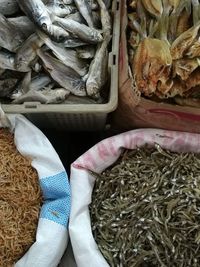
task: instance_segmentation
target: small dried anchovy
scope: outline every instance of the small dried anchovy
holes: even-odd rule
[[[133,150],[125,150],[116,163],[107,169],[101,174],[92,173],[96,178],[95,186],[93,192],[90,210],[93,234],[99,248],[109,265],[113,267],[154,267],[152,266],[171,267],[194,267],[200,266],[200,155],[192,153],[175,153],[163,149],[158,145],[152,148],[144,147]]]

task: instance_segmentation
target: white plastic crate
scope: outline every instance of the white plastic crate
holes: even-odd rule
[[[120,24],[120,12],[121,0],[113,0],[112,9],[113,27],[112,42],[112,46],[111,51],[109,54],[109,62],[110,84],[110,90],[108,100],[108,102],[104,104],[49,104],[47,105],[36,102],[26,102],[23,104],[2,104],[2,109],[7,113],[23,114],[31,121],[36,125],[41,128],[54,128],[70,130],[81,130],[92,131],[104,129],[105,127],[108,114],[115,110],[118,104],[118,68],[119,46]]]

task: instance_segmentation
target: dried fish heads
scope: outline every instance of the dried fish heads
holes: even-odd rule
[[[33,62],[37,55],[36,50],[41,47],[44,43],[44,41],[40,39],[36,33],[34,33],[28,38],[17,52],[15,58],[15,62],[16,70],[18,70],[27,69],[31,64]]]
[[[52,23],[51,19],[46,7],[42,1],[40,0],[33,0],[35,1],[29,0],[17,0],[18,3],[20,7],[27,16],[39,27],[46,32],[49,33],[49,27]]]
[[[172,60],[169,47],[167,43],[163,41],[156,39],[151,38],[147,38],[140,42],[139,47],[137,48],[134,60],[132,64],[132,68],[134,75],[136,83],[138,89],[146,95],[150,95],[156,91],[156,88],[159,81],[163,83],[168,80],[168,76],[171,70]]]
[[[29,0],[18,0],[18,3],[20,7],[24,12],[30,19],[32,21],[42,30],[52,37],[59,41],[64,38],[68,36],[67,32],[63,30],[63,29],[57,26],[52,24],[52,20],[47,8],[41,0],[33,0],[35,1]],[[52,17],[53,19],[53,14]]]

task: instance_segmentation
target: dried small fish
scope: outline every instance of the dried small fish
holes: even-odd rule
[[[23,69],[27,69],[35,59],[37,55],[36,50],[37,49],[41,47],[44,43],[44,41],[40,39],[36,33],[35,33],[30,36],[18,50],[15,57],[15,64],[16,70]]]
[[[29,0],[17,0],[18,3],[22,11],[27,15],[29,19],[35,23],[35,24],[43,30],[48,33],[50,33],[49,28],[52,24],[52,22],[50,16],[46,7],[42,1],[40,0],[33,0],[35,1]]]
[[[78,36],[80,39],[86,42],[90,43],[94,43],[94,44],[102,41],[103,39],[102,35],[101,35],[100,31],[97,30],[93,28],[90,28],[83,24],[81,24],[71,19],[65,19],[57,17],[56,16],[55,21],[62,27],[67,31],[68,31],[74,35]]]
[[[39,31],[38,32],[39,36],[52,51],[55,56],[60,60],[62,61],[62,63],[69,67],[70,67],[76,71],[79,75],[84,76],[88,72],[88,68],[85,62],[78,58],[76,51],[71,49],[67,49],[63,47],[59,47],[59,46],[52,42],[48,36]]]
[[[45,69],[47,70],[53,79],[54,80],[62,87],[69,91],[73,94],[79,96],[85,96],[86,94],[86,90],[84,81],[81,78],[79,74],[72,69],[73,68],[68,67],[48,54],[47,53],[43,53],[42,50],[38,50],[37,53],[39,57],[40,57],[44,64]]]
[[[157,144],[153,147],[146,146],[132,150],[125,150],[120,157],[115,163],[100,174],[90,172],[92,176],[96,179],[92,195],[92,200],[90,206],[90,212],[93,235],[102,254],[105,258],[110,266],[124,266],[128,267],[139,266],[161,266],[165,267],[172,266],[200,266],[199,242],[200,238],[199,211],[199,205],[200,169],[199,165],[200,159],[200,155],[192,153],[178,153],[164,150]]]
[[[52,24],[52,20],[53,16],[53,14],[51,19],[51,17],[48,11],[48,10],[44,4],[41,0],[33,0],[35,1],[29,0],[17,0],[20,7],[27,16],[32,21],[42,30],[54,38],[59,41],[64,38],[68,37],[68,33],[61,28],[57,26]]]
[[[108,58],[108,54],[107,45],[108,43],[106,39],[102,44],[99,44],[94,58],[90,66],[87,80],[86,85],[87,94],[91,97],[95,99],[98,99],[100,96],[100,91],[105,84],[107,80],[106,74],[107,76]]]
[[[20,82],[16,88],[12,93],[10,96],[10,98],[14,100],[17,99],[23,95],[30,90],[31,91],[39,91],[43,89],[49,85],[52,81],[50,77],[44,74],[40,74],[31,79],[30,72],[28,75],[24,77],[24,79]]]
[[[74,0],[75,3],[79,11],[86,21],[89,27],[94,28],[94,24],[92,16],[92,13],[91,6],[89,5],[87,0]]]

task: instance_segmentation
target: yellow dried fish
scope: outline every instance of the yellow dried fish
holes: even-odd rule
[[[199,62],[197,58],[191,59],[186,58],[182,58],[182,59],[177,60],[173,62],[173,68],[174,76],[178,75],[183,81],[188,79],[193,71],[197,69],[199,66]]]
[[[158,81],[165,83],[168,79],[169,74],[171,69],[172,60],[168,44],[164,41],[152,38],[147,38],[141,41],[136,52],[134,60],[132,64],[132,68],[134,75],[136,83],[137,88],[143,93],[148,96],[155,92],[157,85]]]
[[[173,60],[182,58],[186,52],[193,44],[196,40],[198,33],[198,32],[200,28],[200,21],[197,25],[192,27],[180,35],[172,44],[171,49],[171,53]]]
[[[156,17],[162,16],[161,15],[163,12],[163,8],[162,1],[160,0],[142,0],[142,3],[147,11],[152,15]]]

